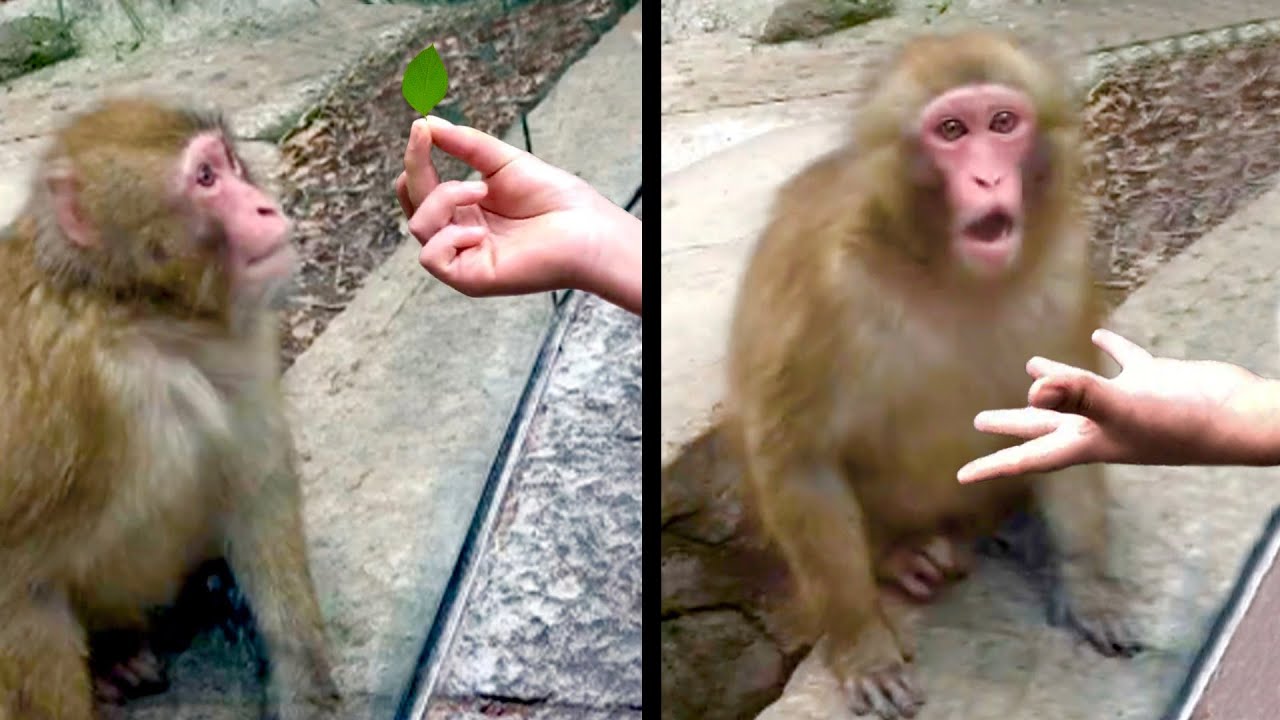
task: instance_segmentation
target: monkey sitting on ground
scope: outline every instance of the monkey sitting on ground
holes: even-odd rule
[[[87,638],[108,631],[145,632],[145,612],[172,600],[188,573],[206,558],[225,556],[249,602],[271,666],[269,696],[279,718],[330,718],[341,701],[331,674],[322,619],[308,565],[294,446],[283,410],[275,307],[297,264],[286,217],[246,172],[220,120],[144,99],[117,99],[77,118],[55,135],[21,216],[0,234],[0,583],[0,719],[87,720],[96,716]]]
[[[924,697],[911,673],[912,640],[890,588],[922,600],[967,569],[971,544],[1029,502],[1043,515],[1054,544],[1057,581],[1050,617],[1073,626],[1103,655],[1130,655],[1140,648],[1127,620],[1126,593],[1110,564],[1106,482],[1101,466],[1078,467],[1051,476],[962,486],[955,480],[958,467],[1011,442],[975,431],[972,418],[983,408],[1019,406],[1026,395],[1025,359],[1038,354],[1097,369],[1101,359],[1088,338],[1101,319],[1101,304],[1092,284],[1078,186],[1082,174],[1076,113],[1065,78],[1003,34],[970,32],[913,39],[865,102],[850,143],[813,163],[783,187],[742,282],[731,329],[726,427],[746,462],[746,490],[765,530],[785,557],[827,661],[856,713],[914,717]]]

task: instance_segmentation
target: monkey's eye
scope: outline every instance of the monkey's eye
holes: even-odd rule
[[[197,170],[196,177],[196,182],[200,185],[206,187],[211,187],[216,180],[216,176],[212,168],[209,163],[202,163]]]
[[[967,128],[960,120],[953,118],[948,118],[938,125],[937,132],[940,137],[947,141],[953,141],[961,137],[967,133]]]
[[[991,131],[1002,134],[1006,134],[1011,132],[1018,126],[1018,117],[1013,113],[1009,111],[1000,111],[994,115],[989,126]]]

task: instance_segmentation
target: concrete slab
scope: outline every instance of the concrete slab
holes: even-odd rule
[[[664,466],[711,421],[713,408],[723,392],[723,350],[727,345],[727,330],[740,276],[779,186],[814,158],[839,144],[844,127],[841,123],[822,122],[775,130],[705,159],[662,180],[662,274],[661,325],[663,334],[661,372],[662,461]]]
[[[412,672],[500,442],[550,317],[551,303],[545,295],[475,301],[430,278],[417,264],[418,245],[410,240],[366,281],[366,287],[287,373],[288,388],[299,417],[299,446],[303,452],[308,524],[316,577],[336,648],[341,687],[365,694],[355,712],[387,718]]]
[[[577,62],[566,71],[547,95],[527,116],[530,146],[539,158],[586,179],[604,195],[617,204],[624,205],[641,184],[641,67],[641,2],[637,4]],[[526,140],[518,123],[502,139],[524,149]]]
[[[1000,563],[989,562],[928,613],[918,661],[931,699],[919,718],[1028,719],[1098,717],[1155,718],[1166,708],[1252,546],[1280,498],[1280,468],[1115,467],[1117,499],[1114,511],[1130,551],[1125,563],[1140,592],[1140,619],[1152,649],[1132,661],[1102,659],[1061,631],[1046,627],[1038,597],[1026,590],[1025,580]],[[1280,190],[1278,186],[1172,261],[1118,309],[1109,325],[1162,356],[1233,361],[1265,375],[1280,376],[1280,348],[1276,336],[1276,304],[1280,286],[1280,252],[1273,240],[1280,231]],[[837,703],[833,678],[811,657],[800,665],[782,697],[759,716],[763,720],[852,717]]]

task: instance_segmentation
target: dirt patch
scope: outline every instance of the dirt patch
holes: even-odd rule
[[[283,142],[282,205],[297,221],[296,243],[302,258],[298,292],[284,316],[283,356],[286,367],[309,346],[358,291],[368,273],[382,263],[404,239],[397,225],[401,215],[392,184],[403,168],[403,153],[411,123],[419,116],[403,99],[400,87],[404,67],[422,48],[434,43],[450,75],[450,93],[432,112],[499,136],[542,98],[562,72],[589,49],[632,3],[619,0],[566,0],[529,4],[499,19],[487,18],[414,37],[397,57],[374,60],[356,70]],[[442,180],[463,179],[470,173],[469,167],[437,152],[434,158]]]
[[[1145,282],[1155,269],[1271,187],[1280,168],[1280,38],[1259,38],[1229,50],[1210,49],[1172,61],[1155,61],[1118,68],[1092,90],[1086,106],[1085,132],[1092,145],[1092,196],[1098,199],[1093,222],[1093,265],[1115,304]]]

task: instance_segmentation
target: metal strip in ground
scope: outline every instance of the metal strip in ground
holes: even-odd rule
[[[531,420],[545,389],[552,365],[559,352],[563,338],[582,296],[572,292],[568,300],[554,309],[554,315],[495,457],[477,507],[421,651],[415,672],[398,705],[396,720],[420,720],[425,717],[428,702],[437,679],[440,664],[463,615],[466,597],[473,582],[478,562],[486,546],[521,449]]]
[[[1169,710],[1162,716],[1164,720],[1191,720],[1237,629],[1251,605],[1267,573],[1273,566],[1280,549],[1280,508],[1276,508],[1269,520],[1262,536],[1253,548],[1229,597],[1210,629],[1206,641],[1194,660],[1191,670],[1177,693]]]

